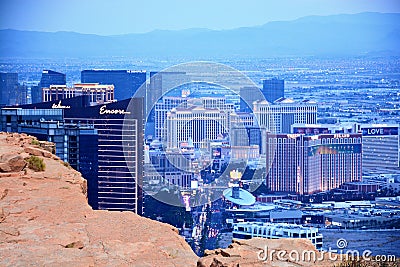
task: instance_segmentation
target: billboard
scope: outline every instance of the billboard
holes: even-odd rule
[[[293,133],[296,134],[324,134],[329,133],[329,129],[328,128],[324,128],[320,127],[319,128],[311,127],[294,127],[293,129]]]
[[[221,148],[217,147],[219,148],[212,148],[212,158],[216,159],[220,159],[221,157]]]
[[[394,135],[398,135],[398,127],[365,127],[367,128],[362,128],[362,135],[365,136],[375,136]]]
[[[361,148],[361,144],[323,144],[321,145],[317,145],[309,147],[308,155],[310,156],[330,154],[348,154],[361,153],[362,149]]]

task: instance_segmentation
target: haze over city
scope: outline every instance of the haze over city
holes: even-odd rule
[[[141,1],[118,0],[114,1],[102,0],[93,0],[81,1],[77,0],[63,1],[40,0],[34,1],[14,0],[3,0],[0,4],[1,13],[0,24],[0,29],[9,29],[52,32],[61,31],[71,31],[79,33],[105,35],[114,35],[134,33],[143,33],[158,30],[180,30],[194,28],[203,28],[217,30],[223,30],[244,27],[258,26],[269,22],[294,20],[306,16],[321,16],[341,14],[351,14],[367,12],[396,13],[400,12],[400,3],[395,0],[384,0],[380,1],[370,0],[304,0],[300,1],[294,0],[270,1],[259,0],[239,1],[222,0],[218,1],[209,0],[199,1],[172,0],[166,1],[158,0],[149,2]]]

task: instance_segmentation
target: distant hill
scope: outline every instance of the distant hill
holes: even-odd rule
[[[261,26],[249,27],[226,30],[190,29],[178,31],[169,31],[159,30],[142,34],[132,34],[109,36],[103,36],[70,32],[47,32],[21,31],[8,29],[0,31],[0,57],[65,57],[106,56],[151,56],[155,57],[172,56],[196,57],[253,56],[261,57],[280,56],[331,56],[370,55],[376,53],[380,55],[400,55],[400,13],[360,13],[349,15],[315,16],[305,17],[291,21],[271,22]]]

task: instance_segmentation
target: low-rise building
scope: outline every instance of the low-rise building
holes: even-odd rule
[[[65,99],[83,95],[88,95],[89,99],[91,105],[95,105],[100,104],[109,103],[114,101],[114,85],[103,85],[96,83],[79,83],[81,84],[76,84],[71,88],[64,85],[51,85],[47,88],[42,88],[42,101],[45,102]]]

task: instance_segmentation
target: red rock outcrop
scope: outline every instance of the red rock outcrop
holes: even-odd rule
[[[21,155],[16,155],[12,153],[10,154],[5,154],[1,155],[0,160],[0,172],[18,172],[23,170],[27,164],[24,159]]]
[[[384,266],[389,267],[396,267],[400,266],[400,258],[383,260],[370,255],[365,256],[361,255],[358,257],[351,253],[347,254],[337,254],[333,252],[321,251],[316,250],[309,239],[275,239],[275,240],[259,238],[254,238],[249,240],[234,240],[230,246],[226,249],[218,249],[211,251],[206,251],[207,255],[198,261],[198,267],[238,267],[304,267],[308,266],[312,267],[316,266],[321,267],[335,267],[380,267]]]
[[[86,182],[77,171],[67,167],[53,155],[38,146],[32,145],[32,138],[26,135],[0,133],[0,157],[9,163],[12,158],[19,164],[10,164],[12,170],[0,173],[0,266],[195,266],[198,259],[184,239],[177,234],[177,230],[172,226],[147,219],[130,212],[93,211],[87,203],[86,194]],[[45,171],[35,172],[25,167],[27,162],[20,160],[28,157],[32,154],[42,158],[46,166]]]
[[[332,254],[321,254],[308,239],[281,239],[277,240],[258,238],[254,238],[249,240],[234,240],[230,246],[226,249],[218,249],[210,251],[206,250],[205,256],[198,261],[198,267],[234,267],[238,266],[249,267],[262,267],[277,266],[281,267],[314,266],[332,266],[341,263],[340,255]]]

